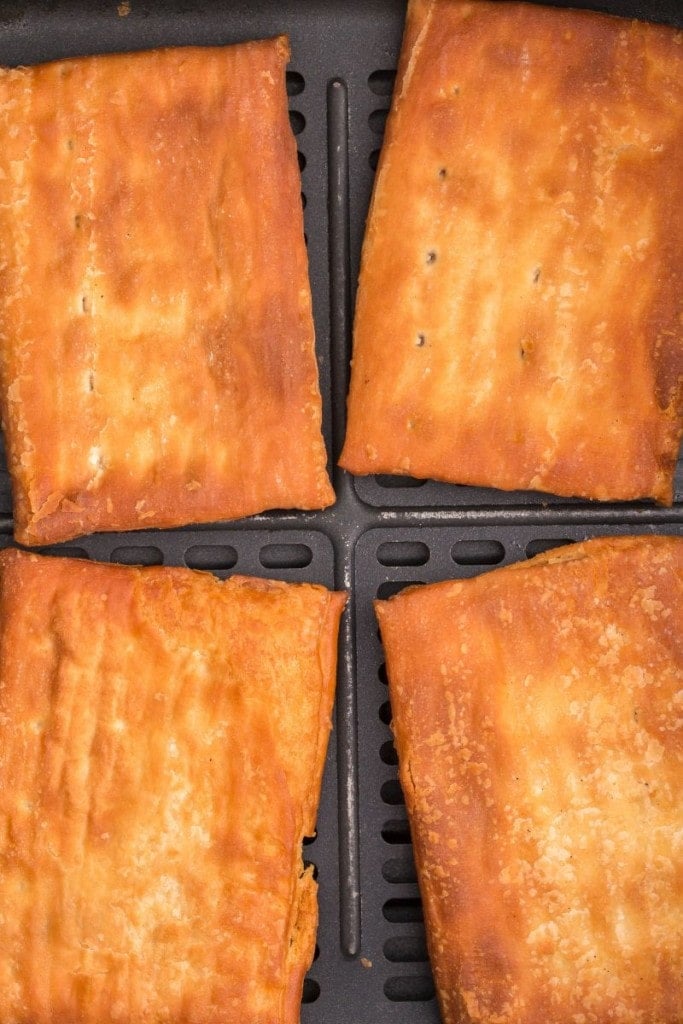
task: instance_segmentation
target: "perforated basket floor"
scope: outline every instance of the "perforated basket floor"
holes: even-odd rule
[[[410,583],[468,576],[532,555],[550,546],[608,533],[683,533],[683,463],[679,463],[674,508],[664,509],[641,503],[610,505],[382,477],[354,480],[335,468],[336,506],[322,513],[272,513],[239,523],[163,532],[97,535],[45,550],[122,563],[187,565],[225,576],[233,572],[316,582],[349,590],[353,598],[343,620],[335,729],[330,743],[316,837],[304,854],[318,868],[320,911],[318,954],[304,986],[303,1024],[437,1024],[439,1017],[426,952],[421,910],[402,795],[398,784],[383,659],[371,602]],[[288,32],[293,49],[288,81],[292,125],[298,139],[324,408],[324,433],[333,465],[342,443],[354,295],[365,216],[394,80],[405,7],[403,0],[255,0],[183,0],[152,2],[105,0],[0,0],[0,64],[34,63],[70,55],[185,44],[220,44]],[[678,0],[574,0],[573,5],[683,25],[683,8]],[[9,483],[3,461],[0,465],[0,546],[12,544]]]

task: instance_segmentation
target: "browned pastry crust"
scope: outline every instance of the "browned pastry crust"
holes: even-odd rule
[[[623,537],[589,541],[465,581],[414,588],[376,606],[386,653],[400,775],[410,820],[429,943],[444,1024],[465,1019],[490,1024],[680,1024],[683,995],[683,538]]]
[[[358,295],[347,436],[340,464],[355,473],[393,473],[508,489],[527,488],[605,500],[650,497],[670,505],[683,414],[683,32],[590,12],[515,3],[410,0],[400,65],[368,221]]]
[[[151,1021],[241,1024],[296,1024],[304,976],[313,956],[317,921],[316,882],[301,860],[301,839],[314,831],[334,691],[337,629],[345,596],[317,587],[235,577],[223,584],[210,575],[169,568],[138,569],[4,551],[0,556],[0,883],[0,1021],[27,1024],[130,1024]]]
[[[68,60],[36,67],[0,71],[0,345],[4,418],[14,492],[15,536],[24,544],[50,543],[95,530],[119,530],[235,518],[278,507],[319,508],[334,500],[326,469],[296,148],[288,120],[285,73],[289,49],[285,38],[221,48],[185,48]]]

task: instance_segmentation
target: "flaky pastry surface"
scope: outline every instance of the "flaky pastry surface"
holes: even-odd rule
[[[347,436],[340,464],[355,473],[393,473],[508,489],[532,489],[604,500],[650,497],[670,505],[683,416],[683,32],[590,12],[541,7],[535,4],[410,0],[397,80],[374,188],[363,251],[355,325]]]
[[[345,597],[317,586],[285,584],[236,577],[223,584],[211,576],[182,569],[120,567],[4,551],[0,556],[0,897],[3,937],[0,947],[0,1021],[33,1024],[138,1024],[143,1021],[294,1024],[298,1021],[303,977],[313,958],[317,920],[316,882],[301,861],[301,839],[314,831],[334,691],[337,627]]]
[[[683,1003],[683,685],[683,539],[666,537],[594,539],[467,580],[414,588],[376,606],[386,653],[396,746],[412,834],[430,950],[444,1024],[465,1020],[490,1024],[678,1024]]]
[[[0,71],[0,347],[4,418],[13,488],[16,538],[25,544],[49,543],[96,530],[120,530],[237,518],[270,508],[319,508],[334,499],[327,475],[296,146],[288,119],[285,73],[289,50],[285,37],[221,48],[185,48],[71,59],[35,67]]]

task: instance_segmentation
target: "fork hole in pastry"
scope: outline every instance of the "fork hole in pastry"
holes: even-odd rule
[[[539,282],[541,275],[541,268],[542,267],[538,266],[534,268],[532,275],[532,281],[535,285]]]
[[[79,213],[74,216],[74,226],[77,230],[81,228],[82,224],[82,217]]]
[[[93,393],[95,389],[94,386],[95,375],[93,370],[90,370],[87,375],[87,389],[89,393]]]
[[[81,306],[83,314],[88,314],[91,310],[91,306],[89,297],[85,295],[81,295]]]
[[[438,176],[440,180],[444,180],[447,176],[447,168],[445,167],[441,167],[438,172]]]
[[[424,333],[418,332],[415,342],[416,347],[424,347],[426,341],[426,337]]]
[[[436,262],[437,258],[437,253],[433,250],[429,250],[426,255],[426,259],[425,261],[428,266]]]

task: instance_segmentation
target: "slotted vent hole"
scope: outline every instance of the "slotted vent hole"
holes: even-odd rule
[[[304,980],[302,994],[302,1004],[310,1004],[316,1002],[320,995],[320,986],[318,982],[311,978],[305,978]]]
[[[259,561],[264,568],[271,569],[297,569],[306,567],[311,563],[313,556],[311,548],[307,544],[287,543],[280,544],[269,544],[262,547],[259,554]]]
[[[291,70],[286,71],[286,91],[289,96],[299,95],[305,90],[305,79],[301,73]]]
[[[369,155],[368,160],[369,165],[372,171],[376,171],[378,165],[380,153],[380,149],[373,149]]]
[[[379,108],[371,112],[368,118],[368,123],[371,130],[374,134],[380,135],[384,134],[388,113],[388,108]]]
[[[78,547],[65,547],[49,546],[40,548],[40,553],[44,555],[80,559],[88,559],[91,557],[85,549]]]
[[[384,782],[381,787],[380,795],[383,802],[391,806],[401,806],[405,804],[405,800],[401,785],[398,779],[392,779]]]
[[[386,901],[383,906],[382,911],[384,918],[391,923],[419,923],[423,922],[423,911],[421,899],[418,897],[401,897],[397,898],[392,898]]]
[[[317,833],[311,836],[304,836],[302,842],[304,847],[310,846],[316,841],[317,837]]]
[[[305,155],[299,150],[297,150],[297,158],[300,171],[302,171],[305,169],[307,161]]]
[[[235,548],[230,545],[196,545],[191,547],[186,551],[184,559],[186,566],[193,569],[208,570],[228,570],[234,567],[238,560],[238,554]]]
[[[419,479],[397,475],[391,475],[379,474],[374,477],[375,481],[379,487],[386,489],[398,489],[409,488],[413,489],[423,487],[427,481],[423,479]]]
[[[289,110],[289,119],[292,130],[295,135],[301,134],[305,128],[306,124],[305,116],[301,112],[294,110]]]
[[[425,543],[418,541],[388,541],[381,544],[377,551],[377,559],[381,565],[395,567],[420,566],[425,565],[429,559],[429,549]]]
[[[457,542],[451,547],[451,558],[457,565],[494,565],[499,563],[505,558],[505,549],[502,543],[492,540],[481,539],[479,540],[465,540]]]
[[[531,541],[526,545],[525,553],[527,558],[531,558],[555,548],[559,548],[575,543],[572,539],[566,538],[539,538]]]
[[[380,757],[383,763],[392,766],[396,766],[398,763],[398,759],[395,747],[393,741],[387,740],[380,748]]]
[[[382,874],[385,880],[391,884],[404,884],[417,882],[417,874],[413,858],[402,857],[400,858],[391,858],[385,861],[382,867]]]
[[[407,935],[405,936],[393,936],[385,941],[383,948],[385,958],[391,962],[400,963],[415,963],[428,962],[428,952],[424,935]]]
[[[388,581],[379,585],[377,592],[378,599],[385,600],[397,594],[407,587],[412,586],[424,585],[423,581]]]
[[[382,662],[382,664],[380,665],[377,673],[379,681],[385,685],[388,685],[388,677],[387,672],[386,663]]]
[[[382,839],[389,845],[406,845],[411,843],[410,829],[409,824],[407,819],[389,819],[384,824],[381,830]]]
[[[395,69],[378,69],[370,74],[368,81],[368,85],[370,89],[375,95],[382,96],[391,96],[394,86],[396,75]]]
[[[301,196],[302,208],[305,209],[307,204],[307,199],[306,194],[302,191]]]
[[[434,998],[435,992],[433,980],[428,976],[399,976],[388,978],[384,985],[384,993],[389,1000],[395,1002],[424,1002]]]
[[[391,706],[389,701],[384,701],[380,707],[379,712],[379,717],[382,722],[387,726],[390,724],[392,716]]]
[[[161,551],[155,546],[122,546],[114,549],[110,555],[110,561],[116,563],[128,565],[155,566],[163,564],[163,556]]]

